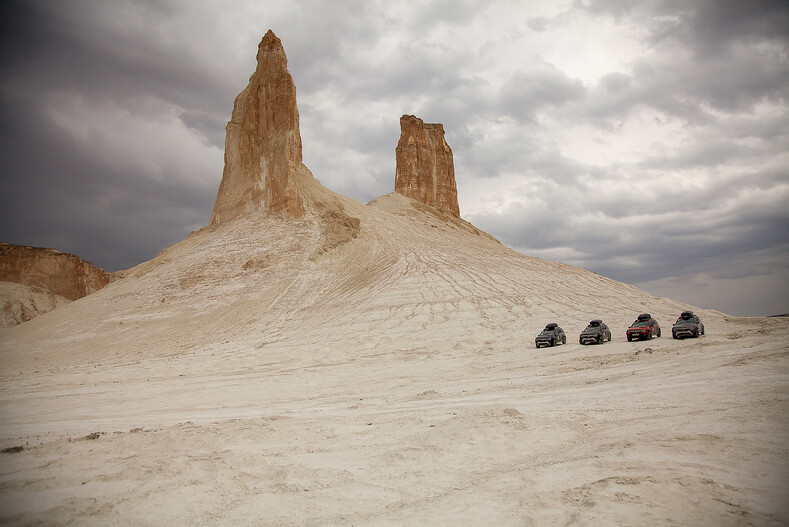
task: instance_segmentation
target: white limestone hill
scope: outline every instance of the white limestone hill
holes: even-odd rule
[[[3,360],[23,360],[31,354],[50,365],[79,364],[88,361],[129,363],[141,359],[176,355],[209,345],[232,342],[266,352],[271,347],[305,350],[319,345],[326,356],[350,358],[368,352],[380,344],[444,353],[483,346],[491,340],[508,350],[532,348],[535,334],[549,322],[557,322],[570,334],[581,332],[591,318],[604,318],[621,336],[638,313],[648,311],[668,325],[687,305],[656,297],[638,289],[576,267],[523,256],[469,224],[393,192],[366,205],[327,190],[302,166],[298,183],[308,212],[305,220],[285,221],[254,213],[223,225],[207,227],[159,254],[156,258],[120,274],[124,277],[86,299],[4,336]]]
[[[671,323],[686,306],[582,269],[517,254],[474,226],[394,193],[366,205],[325,190],[302,165],[296,176],[306,215],[300,220],[282,220],[255,213],[200,230],[97,292],[16,327],[0,330],[0,523],[180,525],[778,525],[789,521],[786,503],[789,327],[785,319],[737,319],[697,308],[708,330],[702,339],[671,340]],[[663,337],[646,342],[625,342],[625,329],[640,312],[650,312],[663,326]],[[577,343],[578,334],[592,318],[603,318],[614,332],[613,342],[587,348]],[[534,337],[547,322],[557,322],[568,332],[567,345],[534,350]]]

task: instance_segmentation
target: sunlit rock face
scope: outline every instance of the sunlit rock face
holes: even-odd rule
[[[50,249],[0,243],[0,328],[10,327],[27,321],[101,289],[110,282],[110,274],[72,254],[62,253],[54,249]]]
[[[420,119],[412,115],[403,115],[400,120],[401,134],[396,150],[396,170],[395,191],[405,196],[416,200],[456,217],[460,217],[456,187],[452,151],[445,139],[443,125],[436,123],[425,123]]]
[[[40,288],[70,300],[77,300],[102,288],[110,282],[110,274],[105,272],[103,268],[91,264],[72,254],[62,253],[54,249],[41,248],[0,243],[0,281],[9,282]]]
[[[302,161],[302,145],[300,136],[295,84],[287,68],[287,58],[280,39],[269,29],[258,46],[256,70],[250,78],[248,86],[236,97],[231,119],[226,126],[225,165],[210,223],[215,225],[254,211],[265,210],[282,218],[293,219],[304,217],[304,207],[295,184],[296,170]]]

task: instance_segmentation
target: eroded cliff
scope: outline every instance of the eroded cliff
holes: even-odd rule
[[[403,195],[433,207],[441,211],[456,217],[460,217],[455,178],[452,151],[445,139],[443,125],[436,123],[425,123],[420,119],[412,115],[404,115],[400,118],[401,134],[396,150],[396,168],[395,191]]]
[[[77,300],[102,288],[110,282],[110,274],[73,254],[62,253],[54,249],[32,247],[0,243],[0,281],[16,283],[40,288],[71,300]]]
[[[62,253],[54,249],[40,248],[0,243],[0,327],[9,327],[29,320],[71,301],[76,300],[101,289],[110,282],[110,274],[72,254]]]

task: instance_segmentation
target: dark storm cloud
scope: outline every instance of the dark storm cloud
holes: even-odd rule
[[[789,11],[784,0],[753,0],[746,2],[734,0],[705,0],[693,4],[690,8],[682,3],[666,3],[662,14],[679,14],[681,22],[668,28],[664,33],[658,33],[652,38],[656,40],[668,34],[675,36],[688,45],[701,57],[706,58],[729,53],[733,47],[742,42],[746,43],[769,41],[788,43]]]
[[[558,109],[563,118],[586,116],[595,127],[620,136],[628,119],[650,109],[657,128],[678,119],[693,140],[669,147],[659,146],[635,163],[611,164],[596,176],[597,182],[616,179],[617,184],[600,185],[596,194],[580,194],[584,177],[569,178],[572,188],[564,188],[563,201],[547,209],[545,202],[528,199],[495,215],[476,215],[472,220],[528,254],[553,256],[625,281],[643,284],[680,275],[707,276],[706,281],[769,275],[776,287],[771,298],[762,298],[764,309],[780,310],[787,291],[787,248],[789,244],[789,216],[787,212],[789,171],[780,159],[789,147],[786,103],[789,92],[789,55],[787,51],[787,5],[781,2],[593,2],[588,11],[614,16],[620,23],[643,22],[648,46],[644,54],[635,59],[629,72],[608,72],[579,99],[568,99],[568,109]],[[576,174],[584,173],[584,166],[575,166]],[[655,181],[648,191],[643,181]]]
[[[2,84],[0,88],[2,103],[0,155],[3,165],[2,191],[0,198],[0,238],[8,242],[52,247],[77,254],[111,270],[129,267],[149,258],[207,220],[214,185],[196,184],[184,187],[181,175],[167,173],[168,167],[151,162],[158,172],[156,180],[140,172],[140,167],[115,158],[114,163],[83,148],[55,122],[48,110],[58,110],[64,95],[70,94],[98,108],[105,103],[128,115],[143,113],[146,102],[155,97],[185,108],[208,108],[199,112],[184,111],[180,116],[192,128],[199,129],[207,142],[218,142],[207,122],[216,122],[212,92],[218,90],[216,83],[193,63],[180,62],[152,40],[114,31],[112,26],[95,25],[83,32],[77,21],[81,4],[70,5],[72,19],[52,10],[58,4],[5,2],[2,7]],[[172,15],[163,4],[148,3],[139,17]]]
[[[632,78],[615,71],[601,80],[596,102],[589,110],[599,116],[620,116],[638,105],[651,106],[670,115],[701,123],[713,119],[707,108],[729,112],[745,111],[765,100],[786,101],[789,94],[789,65],[786,46],[789,41],[789,9],[784,1],[758,1],[749,2],[709,0],[698,2],[659,1],[655,2],[593,2],[588,9],[596,13],[609,13],[621,20],[630,18],[643,22],[648,34],[649,52],[634,63]]]
[[[49,247],[76,254],[110,270],[125,268],[152,257],[163,248],[179,240],[195,226],[203,224],[210,213],[209,188],[197,186],[184,186],[173,180],[154,181],[137,177],[126,167],[107,164],[88,155],[79,155],[80,146],[56,132],[47,115],[39,111],[33,102],[17,99],[4,99],[0,114],[0,132],[4,138],[0,146],[0,159],[4,160],[4,174],[1,187],[0,224],[2,228],[2,239],[11,243]]]
[[[660,279],[692,271],[719,272],[729,268],[729,263],[743,255],[763,251],[773,255],[785,254],[788,246],[785,233],[789,227],[789,215],[781,202],[765,203],[762,207],[754,208],[749,203],[733,207],[726,215],[706,218],[702,212],[696,221],[681,213],[664,210],[659,214],[636,217],[610,218],[591,213],[583,205],[583,196],[565,194],[550,206],[540,202],[529,202],[510,206],[497,215],[489,214],[478,215],[473,218],[474,223],[487,231],[496,233],[503,243],[537,255],[554,248],[573,248],[567,254],[572,263],[632,283]],[[751,270],[758,267],[758,259],[751,262]],[[744,271],[739,270],[734,273],[741,276]]]
[[[195,111],[185,110],[177,115],[183,123],[202,137],[206,144],[213,145],[220,148],[224,148],[224,142],[225,138],[224,129],[227,121],[215,114],[199,111]]]
[[[4,6],[3,28],[4,50],[3,62],[4,84],[13,89],[52,91],[77,91],[88,98],[101,100],[107,98],[126,100],[138,98],[144,94],[170,101],[183,108],[198,107],[227,112],[227,101],[216,97],[215,93],[229,90],[221,80],[227,75],[214,75],[197,60],[183,60],[191,55],[184,41],[171,41],[159,32],[165,27],[159,16],[177,16],[175,12],[155,9],[162,4],[148,3],[135,4],[139,21],[125,13],[124,22],[108,20],[91,10],[89,3],[64,4],[37,2],[6,2]]]
[[[195,3],[171,1],[4,2],[0,7],[0,96],[2,100],[0,240],[55,247],[115,270],[139,263],[207,222],[221,174],[224,131],[234,100],[253,71],[257,43],[269,27],[283,40],[298,93],[305,162],[326,187],[365,202],[393,191],[400,114],[414,114],[428,122],[442,122],[453,150],[463,216],[523,252],[580,265],[619,280],[655,285],[654,292],[682,290],[675,277],[690,277],[698,303],[726,300],[708,292],[729,287],[735,278],[754,286],[787,274],[787,153],[789,146],[787,10],[784,2],[593,1],[574,4],[458,1],[390,2]],[[787,294],[785,285],[761,304],[776,307]]]
[[[381,26],[383,22],[376,12],[374,4],[365,0],[355,0],[329,3],[310,1],[284,3],[281,11],[263,8],[256,18],[257,28],[248,30],[255,36],[255,46],[267,28],[271,28],[281,38],[288,57],[288,68],[294,77],[299,94],[327,90],[344,93],[349,76],[358,77],[357,73],[366,65],[355,61],[359,51],[373,48],[382,35]],[[247,52],[255,47],[240,50]],[[366,64],[372,68],[376,64]]]

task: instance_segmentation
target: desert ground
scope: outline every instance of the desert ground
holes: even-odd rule
[[[465,222],[448,218],[394,193],[366,205],[331,193],[302,171],[299,181],[309,215],[303,220],[283,222],[258,213],[196,232],[98,292],[18,326],[0,331],[0,523],[7,525],[751,525],[789,525],[789,320],[781,318],[736,318],[662,298],[578,268],[520,255]],[[669,329],[681,310],[692,308],[706,324],[706,336],[674,341]],[[662,338],[628,343],[624,331],[639,312],[650,312],[662,325]],[[613,330],[613,342],[581,347],[577,336],[592,318],[602,318]],[[568,334],[567,345],[535,350],[534,337],[547,322],[558,322]],[[344,215],[361,219],[358,234],[336,221]]]

